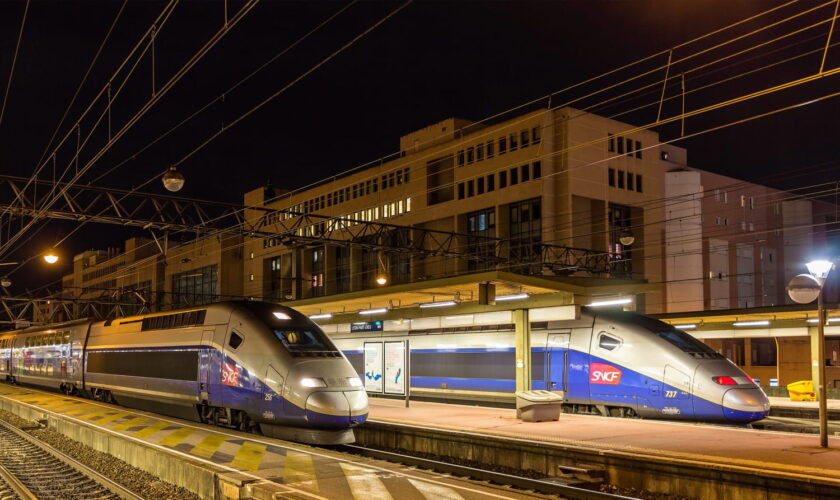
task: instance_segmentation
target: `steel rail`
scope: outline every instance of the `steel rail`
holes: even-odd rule
[[[38,497],[28,488],[10,471],[4,466],[0,464],[0,477],[14,492],[18,496],[20,500],[38,500]]]
[[[58,450],[47,443],[0,419],[0,426],[8,430],[62,462],[66,465],[76,470],[124,500],[145,500],[144,497],[138,495],[93,469]]]

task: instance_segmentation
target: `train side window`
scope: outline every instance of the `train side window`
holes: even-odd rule
[[[621,342],[620,340],[604,333],[601,333],[599,337],[599,347],[606,350],[611,351],[615,349],[620,346]]]
[[[235,332],[231,332],[231,333],[229,341],[229,346],[234,349],[237,349],[242,343],[244,339],[239,335]]]

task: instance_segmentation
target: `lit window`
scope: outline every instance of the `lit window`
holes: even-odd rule
[[[406,201],[406,212],[410,212],[411,210],[411,198],[407,198]]]
[[[398,203],[398,214],[402,214],[404,213],[404,209],[403,200],[399,200]]]

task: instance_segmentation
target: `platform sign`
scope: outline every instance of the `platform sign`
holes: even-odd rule
[[[405,395],[406,383],[405,385],[407,371],[406,362],[406,341],[389,341],[384,343],[384,359],[385,365],[384,369],[385,385],[385,394]]]
[[[351,323],[351,332],[368,332],[383,331],[383,321],[373,321],[371,322],[367,322]]]
[[[383,342],[364,342],[364,384],[367,392],[382,393],[384,389],[383,370],[384,372],[383,346]]]

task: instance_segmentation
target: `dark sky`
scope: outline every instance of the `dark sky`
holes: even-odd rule
[[[238,202],[244,192],[272,180],[276,187],[296,188],[396,151],[399,136],[453,115],[479,120],[770,8],[774,2],[739,0],[703,0],[447,2],[418,0],[308,77],[208,145],[180,166],[188,179],[183,196]],[[291,81],[401,4],[394,2],[359,2],[229,95],[146,151],[135,153],[339,10],[346,2],[264,0],[91,169],[84,182],[123,188],[137,186],[185,155],[212,133]],[[32,2],[0,132],[0,174],[30,176],[122,2],[90,1]],[[693,166],[785,187],[836,179],[838,101],[832,100],[683,142]],[[223,2],[183,0],[155,41],[156,81],[159,87],[220,27]],[[59,133],[63,136],[166,3],[130,0]],[[837,86],[834,79],[686,123],[689,132],[826,93]],[[0,82],[5,90],[25,2],[4,1],[0,3]],[[137,67],[134,77],[114,105],[113,125],[118,128],[151,95],[151,62],[147,56]],[[114,228],[90,225],[77,233],[60,249],[68,256],[91,247],[119,246],[129,233]],[[793,65],[688,101],[691,107],[782,81],[802,68]],[[21,259],[59,240],[73,226],[52,222],[29,242],[0,260]],[[61,270],[46,271],[33,262],[19,276],[34,286],[61,275]],[[769,57],[778,59],[825,43],[826,26],[810,34],[818,37]],[[70,163],[73,148],[62,148],[57,155],[60,170]],[[82,155],[83,162],[103,143],[101,131]],[[819,63],[819,54],[801,61],[809,67]],[[738,72],[707,75],[707,82]],[[125,164],[99,180],[100,175],[127,159]],[[163,192],[157,180],[145,190]],[[230,0],[229,9],[234,12],[243,2]],[[674,127],[661,129],[663,136],[673,136]],[[840,63],[840,58],[829,58],[828,68]],[[649,115],[630,116],[643,124]],[[771,59],[746,62],[758,67]]]

